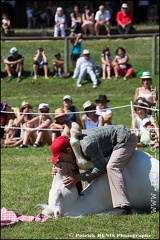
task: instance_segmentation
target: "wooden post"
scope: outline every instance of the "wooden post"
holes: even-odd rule
[[[157,46],[156,39],[157,41],[157,36],[154,34],[152,38],[152,75],[155,75],[156,73],[156,59],[157,55],[156,57],[157,53]]]
[[[65,37],[65,43],[64,56],[65,56],[64,59],[64,71],[67,72],[69,71],[69,41],[68,37]]]

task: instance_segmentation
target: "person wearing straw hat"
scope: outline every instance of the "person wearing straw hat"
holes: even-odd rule
[[[52,141],[59,136],[61,136],[62,132],[66,125],[70,130],[71,126],[71,122],[67,120],[67,116],[63,108],[59,108],[55,110],[54,121],[50,126],[50,127],[52,134]]]
[[[145,101],[149,106],[150,107],[155,106],[158,99],[158,94],[157,89],[152,87],[152,77],[149,71],[144,71],[146,72],[143,72],[141,77],[140,77],[142,85],[141,87],[136,88],[134,96],[134,104],[137,100],[141,99],[144,103]]]
[[[97,102],[96,110],[96,114],[103,116],[104,120],[104,125],[109,125],[107,124],[111,125],[112,123],[112,115],[113,117],[112,109],[108,106],[108,102],[110,102],[110,100],[106,98],[108,97],[105,95],[99,95],[98,99],[95,100],[96,104]]]
[[[96,105],[94,104],[89,100],[87,101],[83,104],[83,108],[85,112],[85,114],[81,117],[82,127],[84,129],[90,129],[92,128],[104,126],[104,120],[103,116],[101,116],[97,114],[96,113]]]
[[[76,67],[74,71],[73,77],[71,78],[76,78],[78,77],[77,81],[76,86],[80,88],[81,86],[82,88],[82,83],[83,79],[85,79],[88,75],[93,83],[93,88],[97,88],[98,84],[98,80],[94,71],[94,61],[92,57],[90,55],[90,51],[88,49],[84,49],[83,52],[83,57],[78,58],[77,62],[76,63]]]
[[[35,148],[41,147],[46,144],[51,144],[51,132],[49,128],[52,122],[52,120],[50,116],[48,115],[49,113],[49,108],[50,110],[49,104],[45,103],[40,103],[42,104],[39,104],[38,110],[40,114],[40,115],[35,117],[26,123],[24,125],[25,134],[24,135],[23,142],[20,146],[19,148],[28,148],[28,147],[29,139]],[[29,128],[28,128],[27,124],[29,124],[33,125]]]

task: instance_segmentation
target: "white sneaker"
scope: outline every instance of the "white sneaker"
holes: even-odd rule
[[[93,85],[93,88],[97,88],[97,85]]]
[[[76,86],[80,88],[81,86],[82,88],[82,84],[77,84]]]

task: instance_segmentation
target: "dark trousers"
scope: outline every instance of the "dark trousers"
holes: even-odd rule
[[[132,27],[132,25],[130,22],[129,25],[128,23],[124,29],[119,25],[117,25],[117,29],[119,34],[128,34],[130,31]]]

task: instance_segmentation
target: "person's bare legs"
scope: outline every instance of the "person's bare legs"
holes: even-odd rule
[[[38,79],[37,78],[38,66],[39,65],[34,64],[33,67],[34,76],[34,80]]]
[[[48,65],[45,65],[43,66],[44,70],[44,75],[45,79],[49,79],[48,76]]]
[[[99,29],[100,25],[97,23],[95,23],[95,33],[97,37],[99,34]]]

